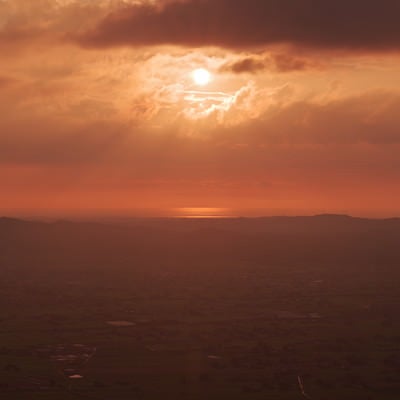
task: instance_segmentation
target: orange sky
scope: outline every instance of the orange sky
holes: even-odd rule
[[[315,3],[310,0],[153,0],[0,0],[0,214],[27,215],[50,215],[147,214],[143,210],[215,208],[242,215],[342,212],[358,215],[383,216],[400,215],[400,26],[398,22],[400,3],[396,0],[353,0]],[[201,87],[193,82],[192,71],[205,67],[213,77],[209,84]]]

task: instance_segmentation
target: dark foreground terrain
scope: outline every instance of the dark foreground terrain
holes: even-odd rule
[[[307,218],[227,219],[215,220],[133,220],[110,224],[67,222],[45,223],[0,219],[0,398],[22,400],[47,399],[58,400],[80,398],[123,400],[128,399],[302,399],[400,399],[400,220],[366,220],[340,216],[319,216]]]

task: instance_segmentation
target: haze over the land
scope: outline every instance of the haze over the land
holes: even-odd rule
[[[400,78],[400,2],[396,0],[339,0],[333,1],[281,0],[0,0],[0,215],[148,215],[150,210],[164,210],[159,214],[171,216],[172,210],[183,209],[178,215],[210,214],[215,215],[308,214],[324,212],[371,216],[399,215],[400,209]],[[198,69],[206,69],[212,78],[200,84],[191,75]]]
[[[8,400],[29,400],[82,398],[124,400],[182,399],[293,400],[305,398],[332,400],[397,400],[400,387],[398,376],[400,361],[400,312],[398,283],[400,278],[400,219],[365,219],[339,215],[321,215],[312,217],[230,218],[143,218],[96,222],[42,222],[0,217],[0,388],[2,396]]]

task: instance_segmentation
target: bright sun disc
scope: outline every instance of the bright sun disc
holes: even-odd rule
[[[211,76],[210,72],[205,69],[201,68],[200,69],[196,69],[192,74],[194,82],[198,85],[202,86],[206,85],[210,82],[211,78]]]

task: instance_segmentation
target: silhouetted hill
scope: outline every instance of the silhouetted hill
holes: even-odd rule
[[[234,266],[239,264],[266,265],[273,263],[295,265],[320,262],[326,263],[396,265],[400,262],[400,219],[377,220],[358,218],[341,215],[319,215],[312,217],[288,217],[209,219],[139,219],[117,224],[60,221],[51,223],[25,221],[7,218],[0,218],[0,262],[3,267],[50,267],[54,270],[65,267],[73,269],[100,268],[160,268],[171,265],[184,267],[190,264],[206,268],[218,265]]]
[[[293,233],[294,232],[306,232],[317,231],[324,232],[333,230],[346,232],[353,231],[364,231],[370,229],[381,229],[385,230],[400,229],[400,218],[382,219],[374,219],[360,218],[343,215],[324,214],[313,216],[303,216],[287,217],[283,216],[250,218],[240,218],[202,219],[178,218],[170,219],[166,218],[152,219],[128,219],[119,221],[118,225],[125,225],[136,226],[142,224],[146,226],[151,226],[159,228],[164,227],[170,230],[182,230],[189,231],[195,229],[209,229],[213,230],[217,229],[238,231],[245,232],[253,232],[257,231],[274,233],[281,232]]]

